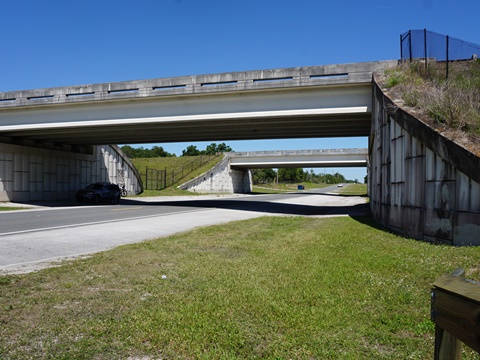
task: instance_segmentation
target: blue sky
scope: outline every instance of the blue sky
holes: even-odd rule
[[[75,1],[44,0],[3,1],[0,11],[1,54],[0,59],[0,91],[5,91],[130,80],[262,69],[399,59],[399,35],[410,29],[426,29],[474,43],[480,44],[480,32],[478,28],[479,1],[411,0],[400,1],[358,0],[333,1],[309,0],[90,0]],[[349,138],[345,139],[299,139],[272,141],[226,141],[235,151],[310,149],[367,147],[367,138]],[[365,169],[326,169],[341,172],[348,178],[363,180]],[[156,144],[179,156],[188,144]],[[208,143],[193,143],[203,150]]]

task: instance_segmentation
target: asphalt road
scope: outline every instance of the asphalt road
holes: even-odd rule
[[[49,204],[26,210],[0,212],[0,274],[30,272],[54,264],[59,261],[109,249],[120,245],[168,235],[197,227],[268,215],[339,216],[345,215],[354,216],[368,213],[368,207],[364,198],[328,194],[337,187],[330,187],[319,190],[270,195],[200,196],[196,197],[150,198],[122,199],[119,205],[78,205],[74,203]]]

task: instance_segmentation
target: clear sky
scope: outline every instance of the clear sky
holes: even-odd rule
[[[400,58],[399,41],[400,34],[410,29],[426,29],[478,44],[480,40],[478,21],[480,0],[406,0],[402,1],[372,0],[166,0],[93,0],[70,1],[61,0],[16,0],[2,2],[0,9],[0,91],[20,90],[61,86],[238,71],[396,59]],[[271,141],[226,141],[235,151],[313,149],[367,147],[367,138],[350,138],[346,139],[299,139]],[[328,172],[338,170],[348,178],[363,180],[365,169],[327,169]],[[156,144],[177,155],[191,143]],[[211,142],[192,144],[203,150]]]

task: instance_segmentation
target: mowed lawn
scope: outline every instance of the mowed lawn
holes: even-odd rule
[[[377,228],[369,217],[351,218],[264,217],[203,228],[173,236],[121,247],[36,273],[0,277],[0,359],[334,359],[433,359],[434,326],[430,320],[430,291],[432,282],[443,274],[463,266],[469,278],[480,280],[480,248],[439,246],[396,236]],[[464,359],[476,359],[478,355],[467,350]]]

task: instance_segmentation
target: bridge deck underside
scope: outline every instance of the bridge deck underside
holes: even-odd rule
[[[31,140],[45,142],[55,142],[67,144],[80,144],[91,145],[100,144],[105,142],[121,144],[126,143],[180,142],[189,141],[234,140],[269,139],[364,136],[368,136],[370,131],[371,114],[366,113],[361,114],[298,116],[259,118],[225,119],[195,121],[169,122],[160,121],[153,123],[94,126],[71,127],[2,131],[0,136],[16,139]]]

